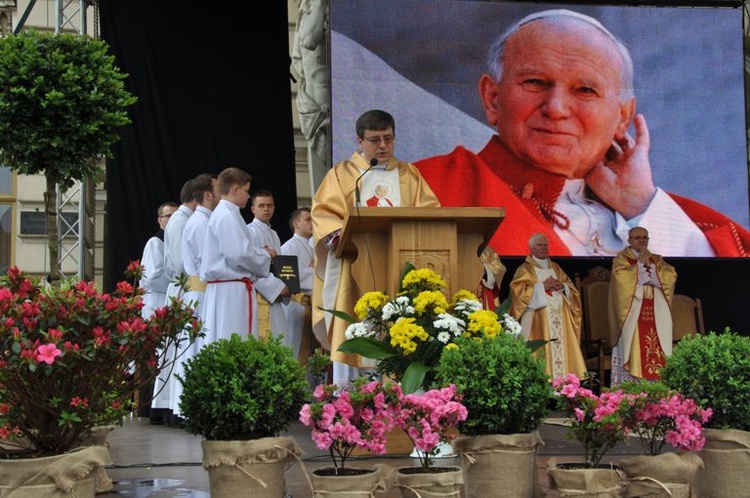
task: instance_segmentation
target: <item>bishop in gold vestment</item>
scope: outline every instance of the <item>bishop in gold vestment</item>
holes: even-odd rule
[[[580,345],[581,323],[581,303],[580,294],[571,280],[558,264],[548,258],[549,249],[546,236],[537,232],[529,238],[529,244],[531,253],[517,270],[510,284],[511,304],[509,313],[521,323],[524,336],[529,340],[550,340],[538,353],[545,359],[547,372],[552,379],[572,372],[582,378],[587,370]]]
[[[648,231],[642,227],[634,227],[629,232],[629,246],[618,253],[613,260],[609,298],[610,341],[613,345],[612,385],[628,380],[639,379],[654,380],[660,378],[659,371],[672,351],[672,323],[670,311],[677,277],[676,270],[659,255],[651,253],[648,249]]]

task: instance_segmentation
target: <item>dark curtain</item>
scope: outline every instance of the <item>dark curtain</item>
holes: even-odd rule
[[[267,2],[261,13],[241,3],[228,2],[198,9],[176,0],[100,0],[101,36],[109,45],[119,67],[129,75],[124,84],[139,100],[129,110],[132,123],[121,130],[121,138],[112,149],[114,158],[107,161],[106,187],[107,195],[105,246],[105,287],[110,288],[121,279],[128,261],[140,258],[144,244],[157,229],[156,210],[161,203],[170,200],[179,203],[179,193],[184,181],[201,173],[217,173],[229,166],[239,167],[252,174],[251,192],[262,187],[275,194],[276,210],[272,223],[283,243],[291,234],[287,220],[296,203],[292,108],[291,103],[287,4],[283,1]],[[252,218],[248,206],[243,213],[249,222]]]

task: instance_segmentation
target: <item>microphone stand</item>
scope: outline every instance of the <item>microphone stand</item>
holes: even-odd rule
[[[357,214],[357,219],[360,220],[359,208],[360,210],[360,192],[359,183],[363,176],[367,173],[374,167],[378,164],[377,158],[372,158],[370,161],[369,166],[357,179],[355,182],[355,207]],[[375,282],[375,276],[374,267],[371,259],[371,255],[369,247],[369,238],[365,236],[365,241],[366,247],[367,257],[370,269],[373,286],[374,288]]]
[[[374,167],[379,163],[375,157],[370,160],[369,167],[355,180],[355,206],[357,210],[359,209],[361,200],[360,197],[360,192],[359,183],[365,174],[366,174]]]

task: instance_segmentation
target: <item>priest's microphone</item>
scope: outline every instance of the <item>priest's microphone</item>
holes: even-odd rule
[[[360,206],[360,192],[359,183],[363,176],[379,163],[378,162],[377,158],[373,157],[370,161],[369,166],[357,179],[355,182],[355,206],[358,207]]]

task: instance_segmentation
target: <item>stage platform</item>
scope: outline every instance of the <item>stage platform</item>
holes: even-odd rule
[[[102,498],[126,497],[145,498],[210,498],[208,473],[202,466],[201,437],[189,434],[186,430],[162,425],[151,425],[148,418],[127,418],[121,427],[116,428],[108,437],[113,465],[107,468],[107,474],[115,483],[112,492],[96,494]],[[557,495],[550,490],[546,470],[547,459],[554,456],[559,462],[580,461],[582,452],[577,442],[566,438],[562,419],[553,414],[539,430],[544,443],[540,448],[537,460],[542,490],[551,498]],[[321,467],[331,466],[330,459],[327,453],[316,448],[311,439],[309,429],[295,420],[286,435],[293,437],[303,450],[301,461],[308,472]],[[296,462],[286,473],[287,491],[292,498],[310,498],[312,493],[301,464]],[[396,467],[418,465],[418,460],[406,454],[371,457],[367,456],[353,457],[350,466],[369,466],[377,462]],[[640,455],[640,447],[637,440],[613,449],[605,461],[616,462],[622,455]],[[383,498],[401,498],[399,489],[379,496]],[[440,463],[459,465],[458,458],[445,458]]]

